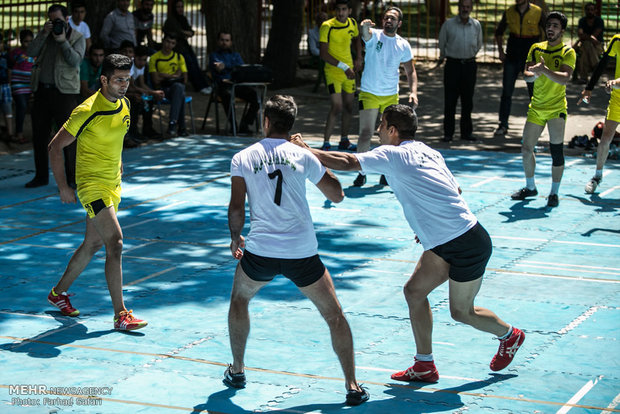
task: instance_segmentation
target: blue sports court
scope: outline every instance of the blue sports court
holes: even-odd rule
[[[252,325],[246,356],[248,387],[238,391],[222,385],[222,375],[231,358],[227,325],[229,295],[236,262],[230,254],[227,220],[230,158],[253,139],[194,135],[125,151],[123,197],[118,216],[124,232],[124,265],[125,303],[140,318],[150,321],[146,328],[129,334],[112,330],[112,309],[104,275],[105,250],[101,250],[72,288],[72,304],[82,312],[79,318],[64,317],[45,300],[83,237],[85,213],[79,204],[61,205],[54,185],[29,190],[22,187],[32,174],[32,154],[28,152],[0,157],[0,273],[2,300],[0,307],[0,413],[247,413],[252,412],[315,413],[620,413],[620,163],[609,160],[597,195],[584,195],[583,187],[593,172],[594,159],[568,157],[560,194],[560,206],[552,210],[545,207],[550,184],[551,158],[538,156],[537,183],[541,195],[528,201],[512,201],[508,195],[524,184],[520,154],[443,150],[443,155],[460,184],[467,203],[492,236],[494,249],[477,302],[526,332],[526,341],[509,368],[492,374],[488,365],[499,344],[492,336],[453,321],[449,314],[446,283],[430,295],[434,318],[434,357],[441,377],[437,384],[407,383],[390,380],[390,374],[411,366],[415,349],[402,288],[421,252],[390,188],[378,186],[379,176],[370,176],[366,187],[351,188],[356,172],[337,172],[347,195],[342,203],[332,205],[309,183],[308,195],[322,258],[331,273],[354,338],[358,381],[370,390],[371,400],[358,407],[346,407],[342,372],[331,346],[327,326],[313,306],[289,280],[279,277],[260,292],[250,305]]]

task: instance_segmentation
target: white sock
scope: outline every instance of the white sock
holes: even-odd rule
[[[431,362],[433,361],[433,357],[432,353],[430,354],[419,354],[419,353],[415,355],[415,359],[418,361],[427,362]]]
[[[602,178],[602,171],[603,171],[602,169],[600,170],[597,169],[595,172],[595,173],[594,177],[601,178]]]
[[[508,339],[511,335],[513,331],[513,329],[512,325],[509,325],[509,329],[508,332],[504,335],[500,337],[498,337],[498,339],[503,340]]]
[[[560,184],[562,183],[558,182],[552,182],[551,188],[550,195],[556,194],[557,195],[559,190]]]
[[[526,177],[526,188],[532,190],[536,189],[535,180],[535,178],[533,177]]]

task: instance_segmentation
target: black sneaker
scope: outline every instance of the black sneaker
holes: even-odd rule
[[[178,132],[177,126],[176,123],[172,122],[169,125],[167,132],[167,134],[171,137],[176,137]]]
[[[28,188],[34,188],[48,185],[48,179],[43,179],[35,177],[32,180],[25,184],[25,187]]]
[[[537,189],[533,189],[533,190],[529,189],[525,187],[521,189],[512,194],[511,197],[514,200],[523,200],[528,197],[533,197],[538,195]]]
[[[557,207],[559,204],[559,199],[557,194],[551,194],[548,196],[547,203],[547,207]]]
[[[240,388],[245,388],[246,382],[246,378],[244,373],[232,373],[232,365],[229,365],[224,374],[223,383],[230,387],[237,388],[242,389]]]
[[[346,397],[346,400],[345,404],[349,406],[356,406],[361,404],[369,400],[370,396],[369,392],[364,388],[360,386],[361,391],[353,390],[348,390]]]
[[[179,131],[178,135],[181,137],[188,137],[190,135],[187,130],[186,128],[180,128]]]
[[[380,179],[379,184],[383,186],[387,186],[389,185],[385,176],[383,175],[381,175]]]
[[[360,187],[366,184],[367,179],[365,175],[359,174],[358,175],[356,178],[353,183],[353,186],[358,187]]]
[[[339,141],[338,149],[341,150],[356,151],[357,149],[357,145],[351,143],[349,139],[345,137],[346,138],[341,138],[340,143]]]

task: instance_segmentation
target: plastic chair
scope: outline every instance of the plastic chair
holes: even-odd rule
[[[194,122],[193,110],[192,101],[193,100],[192,96],[187,95],[185,98],[185,103],[187,104],[190,116],[191,122],[191,126],[192,134],[196,134]],[[161,108],[162,104],[169,106],[170,102],[166,97],[164,99],[156,103],[158,111],[160,128],[160,132],[163,134],[164,132],[162,122]]]

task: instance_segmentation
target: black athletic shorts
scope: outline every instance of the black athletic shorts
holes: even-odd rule
[[[242,258],[240,264],[245,273],[253,280],[267,282],[272,280],[276,275],[281,274],[291,280],[298,287],[306,287],[319,280],[323,275],[325,271],[325,267],[318,254],[310,257],[299,259],[289,259],[269,258],[253,254],[245,250]]]
[[[465,282],[474,280],[483,276],[487,264],[491,256],[492,250],[492,243],[489,234],[479,222],[475,226],[460,236],[448,242],[430,249],[450,264],[449,278],[459,282]]]

